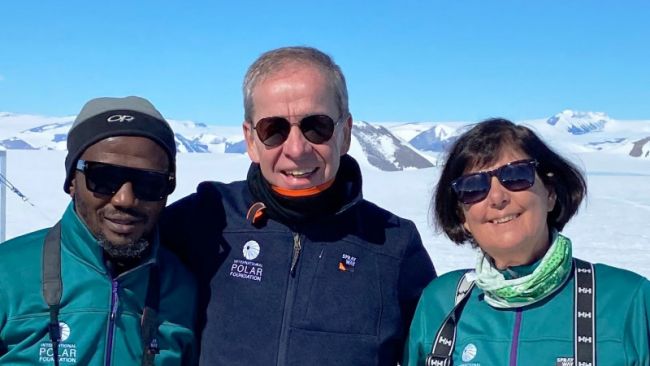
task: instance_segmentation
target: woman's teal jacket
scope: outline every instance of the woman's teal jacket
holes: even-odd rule
[[[574,280],[573,275],[557,292],[535,304],[523,308],[507,309],[496,309],[487,304],[480,289],[475,286],[458,320],[456,341],[453,357],[453,366],[480,366],[500,365],[521,366],[573,366]],[[596,289],[596,354],[598,366],[613,366],[650,365],[650,282],[645,278],[631,272],[598,263],[595,267]],[[414,366],[424,366],[427,355],[431,350],[432,341],[442,322],[454,305],[457,283],[465,271],[455,271],[444,275],[433,281],[424,291],[418,305],[412,324],[405,351],[403,365]]]

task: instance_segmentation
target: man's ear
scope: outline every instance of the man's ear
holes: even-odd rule
[[[75,193],[76,189],[76,171],[75,173],[75,177],[71,180],[69,188],[69,194],[71,198],[74,198]]]
[[[343,130],[344,135],[341,150],[341,156],[347,154],[350,148],[351,142],[351,138],[353,122],[353,118],[350,114],[347,119],[344,123],[345,123]]]
[[[255,163],[259,163],[259,156],[255,146],[255,132],[250,122],[244,121],[242,125],[243,132],[246,143],[247,153],[250,159]]]

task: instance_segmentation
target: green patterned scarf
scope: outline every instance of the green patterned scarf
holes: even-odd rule
[[[572,252],[570,239],[554,231],[553,236],[553,242],[535,270],[529,275],[513,279],[506,279],[502,273],[494,267],[492,260],[483,252],[479,253],[476,269],[476,285],[484,291],[487,303],[496,308],[514,308],[526,306],[541,300],[553,293],[564,283],[569,276],[572,266]]]

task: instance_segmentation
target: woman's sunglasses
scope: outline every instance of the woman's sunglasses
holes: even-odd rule
[[[268,147],[276,147],[281,145],[288,139],[292,125],[297,125],[306,139],[310,142],[316,144],[322,144],[330,140],[334,132],[335,127],[343,118],[335,122],[330,116],[318,114],[305,117],[297,123],[292,123],[283,117],[268,117],[260,119],[255,125],[254,128],[263,144]]]
[[[481,201],[487,197],[491,187],[491,177],[496,176],[502,186],[511,191],[521,191],[530,188],[535,182],[536,169],[538,162],[532,158],[525,160],[514,161],[490,171],[474,173],[462,176],[452,181],[451,185],[456,194],[459,201],[465,204],[471,204]]]
[[[170,173],[163,173],[156,171],[126,167],[99,162],[80,160],[77,161],[76,169],[84,173],[86,185],[87,189],[94,193],[111,196],[118,192],[123,185],[127,182],[131,182],[133,191],[136,198],[147,201],[159,201],[165,198],[173,189],[174,176]]]

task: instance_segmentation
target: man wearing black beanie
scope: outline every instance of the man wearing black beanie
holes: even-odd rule
[[[194,327],[196,291],[193,278],[171,253],[159,247],[156,223],[169,195],[175,188],[175,138],[170,126],[150,102],[138,97],[98,98],[86,103],[72,125],[67,138],[68,155],[65,160],[66,176],[63,190],[73,198],[62,218],[53,228],[45,229],[13,239],[0,245],[0,364],[89,365],[154,365],[173,364],[192,365],[196,362]]]

